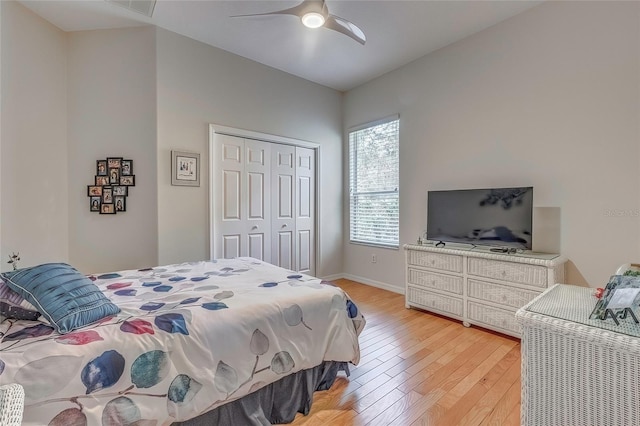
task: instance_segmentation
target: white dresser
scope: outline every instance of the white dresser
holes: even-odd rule
[[[515,312],[553,284],[564,282],[564,267],[566,259],[554,254],[507,254],[490,252],[487,248],[462,249],[438,248],[432,245],[405,245],[406,263],[406,308],[416,307],[461,320],[465,326],[476,325],[516,337],[521,337],[521,329],[515,319]]]

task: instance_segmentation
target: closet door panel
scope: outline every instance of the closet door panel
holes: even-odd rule
[[[214,171],[216,178],[214,204],[214,257],[228,258],[247,255],[247,249],[242,236],[245,232],[246,224],[245,208],[243,204],[246,194],[244,171],[244,143],[243,139],[224,135],[218,135],[215,155],[218,168]]]
[[[271,193],[272,201],[272,232],[279,237],[272,239],[272,263],[278,266],[289,269],[295,269],[295,250],[296,242],[294,237],[295,229],[295,171],[295,147],[281,144],[272,144],[272,189]]]
[[[295,224],[297,237],[296,240],[297,245],[295,255],[297,271],[315,275],[315,161],[315,151],[307,148],[296,147],[296,217]]]
[[[247,221],[245,230],[247,237],[247,255],[271,263],[271,203],[269,182],[271,181],[271,144],[266,142],[244,139],[246,157],[245,170],[247,195],[245,204]]]

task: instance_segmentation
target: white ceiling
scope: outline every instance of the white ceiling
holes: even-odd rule
[[[243,0],[217,1],[158,0],[152,18],[101,0],[21,0],[22,4],[63,30],[68,31],[113,28],[150,24],[172,31],[334,89],[346,91],[447,45],[498,23],[541,3],[537,1],[513,0],[436,1],[424,0],[405,1],[397,0],[378,1],[368,0],[325,0],[330,13],[351,21],[363,30],[368,39],[364,46],[342,34],[322,28],[313,30],[303,26],[297,17],[285,15],[241,18],[230,18],[231,15],[260,13],[283,9],[296,5],[300,1],[276,0],[247,1]]]

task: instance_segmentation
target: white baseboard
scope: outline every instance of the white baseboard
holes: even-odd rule
[[[377,281],[362,277],[344,273],[342,274],[335,274],[327,277],[323,277],[324,281],[325,280],[331,281],[343,278],[347,279],[389,291],[400,294],[405,295],[404,288],[399,288],[395,286],[383,282]]]
[[[326,277],[321,277],[322,280],[331,281],[333,281],[339,279],[345,278],[344,274],[332,274],[334,275],[324,276]]]

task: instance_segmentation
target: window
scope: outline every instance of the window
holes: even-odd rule
[[[396,247],[399,245],[399,120],[396,116],[391,119],[382,120],[349,132],[350,215],[350,242]]]

